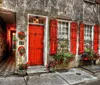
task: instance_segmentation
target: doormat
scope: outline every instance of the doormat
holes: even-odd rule
[[[100,65],[89,65],[87,66],[81,66],[82,68],[91,72],[94,73],[100,72]]]

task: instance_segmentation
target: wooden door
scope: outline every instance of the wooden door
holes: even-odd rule
[[[44,27],[43,26],[33,25],[29,25],[29,61],[30,65],[42,65],[43,63],[43,45],[44,31]]]

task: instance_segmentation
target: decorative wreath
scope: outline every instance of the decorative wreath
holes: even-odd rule
[[[21,31],[21,32],[18,33],[18,36],[22,41],[25,37],[25,33]]]
[[[20,46],[18,49],[19,52],[21,56],[25,53],[25,49],[24,46]]]

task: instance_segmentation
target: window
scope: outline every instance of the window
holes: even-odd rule
[[[68,39],[68,22],[64,22],[60,21],[58,23],[58,39]]]
[[[58,34],[57,32],[58,36],[57,34],[58,42],[58,52],[60,52],[63,45],[63,51],[66,52],[68,51],[69,43],[69,37],[68,39],[69,35],[69,31],[68,33],[69,29],[68,31],[69,23],[63,20],[59,20],[61,21],[58,21]]]
[[[37,24],[44,25],[45,23],[45,18],[43,17],[34,16],[30,15],[29,18],[29,23],[32,24]]]
[[[84,34],[84,41],[85,45],[88,44],[92,44],[92,25],[85,25]]]

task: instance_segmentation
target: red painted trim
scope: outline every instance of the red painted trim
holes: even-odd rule
[[[71,22],[70,29],[70,38],[71,42],[70,43],[70,49],[71,53],[76,54],[77,42],[77,34],[78,24],[75,22]]]
[[[98,53],[99,43],[99,26],[98,25],[94,25],[94,35],[93,48],[95,53]]]
[[[82,23],[81,22],[80,26],[79,39],[79,54],[82,54],[84,51],[84,24]]]
[[[57,53],[57,29],[58,31],[57,25],[58,23],[56,19],[51,19],[50,22],[50,55],[53,55]]]

